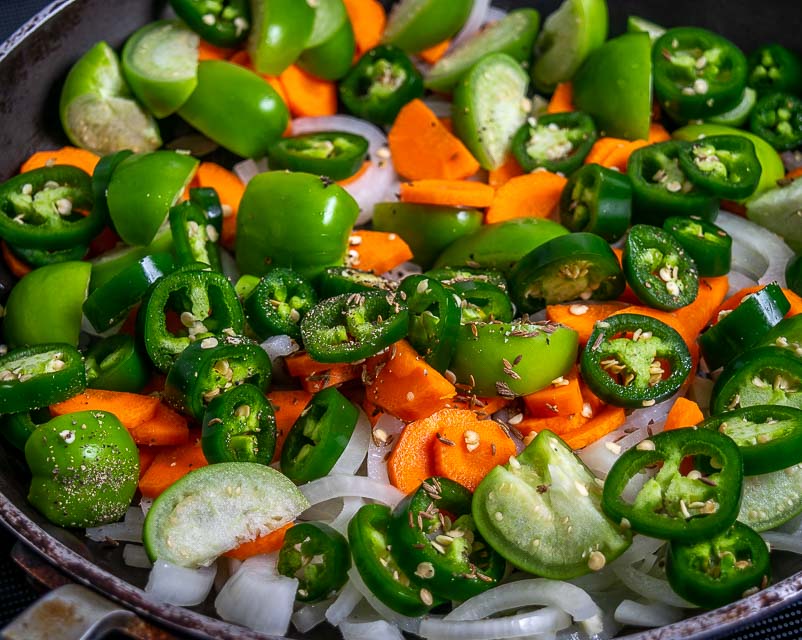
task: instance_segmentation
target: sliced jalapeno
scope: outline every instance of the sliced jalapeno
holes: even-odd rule
[[[268,150],[268,157],[271,169],[282,169],[304,172],[328,177],[333,180],[343,180],[355,174],[363,164],[368,152],[368,140],[362,136],[340,131],[325,131],[282,138],[271,145]]]
[[[101,340],[92,347],[87,354],[85,363],[87,384],[91,388],[137,393],[144,388],[150,377],[150,364],[146,355],[138,347],[134,338],[125,334],[117,334]]]
[[[750,117],[750,128],[752,132],[768,142],[771,146],[780,151],[790,150],[802,145],[802,99],[794,95],[781,93],[773,93],[759,99]]]
[[[305,314],[311,310],[317,301],[317,297],[311,285],[307,280],[291,269],[278,267],[269,271],[243,300],[243,306],[248,324],[260,339],[278,335],[288,335],[297,340],[301,338],[300,323]]]
[[[560,204],[560,222],[572,232],[592,232],[610,242],[614,242],[623,236],[629,226],[632,213],[632,187],[628,176],[597,164],[592,163],[583,166],[572,174],[562,193]]]
[[[518,162],[525,171],[530,172],[538,168],[543,168],[552,172],[560,172],[567,175],[579,168],[596,140],[597,132],[592,117],[580,111],[565,113],[547,114],[527,122],[518,130],[513,138],[511,150]]]
[[[185,201],[169,209],[169,222],[172,234],[175,255],[179,266],[200,262],[207,265],[214,271],[221,272],[221,267],[218,242],[220,234],[207,218],[203,209],[199,206],[190,201]]]
[[[713,277],[726,275],[730,271],[732,252],[732,238],[728,233],[719,227],[696,216],[682,217],[668,217],[663,224],[663,229],[671,234],[693,260],[697,268],[698,276],[703,277]]]
[[[681,148],[678,155],[680,167],[693,183],[716,197],[737,200],[746,198],[754,192],[759,182],[762,170],[752,141],[742,136],[730,135],[705,137]]]

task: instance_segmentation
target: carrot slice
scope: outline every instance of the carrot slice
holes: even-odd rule
[[[488,185],[497,189],[513,178],[523,175],[525,172],[513,155],[509,155],[506,159],[504,163],[497,168],[490,170],[488,176]]]
[[[547,305],[546,314],[548,320],[566,325],[577,331],[581,345],[586,344],[594,328],[596,322],[604,319],[610,315],[628,306],[625,302],[608,301],[600,303],[593,303],[589,302],[566,304]]]
[[[704,416],[700,408],[696,402],[680,396],[674,403],[666,417],[663,430],[667,431],[687,427],[691,427],[695,426],[704,420]]]
[[[614,148],[603,160],[601,164],[606,167],[615,169],[622,173],[626,172],[629,158],[634,151],[650,144],[645,140],[638,139],[630,142],[628,144]]]
[[[268,393],[267,397],[273,408],[276,420],[277,436],[273,461],[277,461],[280,457],[282,448],[290,429],[297,420],[312,397],[312,393],[305,390],[273,390]]]
[[[580,413],[563,416],[555,416],[546,418],[526,417],[514,426],[525,437],[532,435],[533,436],[544,430],[548,430],[558,435],[575,430],[587,423],[589,419]]]
[[[437,475],[446,477],[474,491],[483,478],[497,465],[507,463],[510,457],[516,453],[516,445],[495,420],[478,420],[471,411],[444,415],[438,414],[438,430],[431,446],[435,472]]]
[[[765,285],[757,285],[759,286],[748,287],[741,289],[728,298],[716,308],[711,317],[711,322],[717,322],[719,314],[724,311],[730,311],[736,308],[747,295],[755,293],[763,289]],[[799,314],[802,310],[802,299],[790,289],[784,288],[781,290],[791,305],[789,311],[785,317],[790,317]]]
[[[215,46],[203,40],[200,39],[198,51],[198,61],[211,60],[225,60],[231,57],[235,50]]]
[[[10,249],[5,241],[1,241],[0,244],[0,249],[4,261],[11,271],[13,275],[18,278],[22,278],[33,270],[33,268],[14,254]]]
[[[483,208],[491,205],[495,194],[495,189],[487,184],[464,180],[422,179],[414,181],[401,183],[400,190],[400,200],[404,202],[450,206],[459,206]]]
[[[798,167],[790,171],[785,175],[785,180],[794,180],[802,176],[802,167]]]
[[[64,401],[50,406],[50,412],[54,417],[82,411],[95,410],[113,413],[126,428],[133,429],[154,418],[155,414],[161,403],[158,397],[124,392],[87,388],[82,392]]]
[[[305,391],[312,394],[316,393],[328,387],[340,385],[345,382],[359,378],[361,374],[361,366],[350,363],[321,363],[314,360],[305,352],[298,352],[284,358],[284,362],[290,375],[299,379]]]
[[[599,164],[603,164],[604,160],[614,151],[628,145],[630,141],[625,139],[609,137],[600,137],[595,142],[585,159],[583,164],[589,164],[594,163]]]
[[[563,188],[567,182],[566,178],[554,173],[546,171],[537,171],[531,173],[512,178],[498,189],[485,217],[485,222],[489,224],[511,219],[529,217],[546,218],[555,210],[559,203]]]
[[[464,396],[462,395],[456,395],[449,404],[450,408],[468,409],[474,412],[480,420],[490,418],[494,413],[511,404],[512,400],[500,396],[488,397],[481,397],[473,395]]]
[[[651,122],[647,139],[650,144],[667,141],[671,139],[671,135],[663,125],[657,122]]]
[[[450,411],[462,414],[461,410],[445,409],[423,418],[409,423],[400,433],[394,447],[387,459],[389,482],[406,494],[412,493],[419,487],[422,481],[435,475],[432,447],[444,415],[450,415]]]
[[[574,414],[581,414],[584,402],[579,383],[579,376],[575,366],[568,374],[559,378],[546,387],[536,392],[523,396],[523,400],[530,416],[538,418],[550,418],[556,416],[568,416]]]
[[[573,430],[561,434],[562,439],[574,450],[580,449],[594,442],[623,425],[626,420],[626,414],[624,408],[608,405],[605,408],[583,425]]]
[[[295,65],[291,65],[280,74],[279,79],[286,93],[286,101],[292,115],[296,117],[310,117],[334,115],[337,111],[337,88],[335,83],[317,78],[305,72]]]
[[[200,442],[199,434],[195,433],[191,441],[183,445],[165,448],[158,453],[150,466],[140,480],[139,489],[144,497],[155,498],[171,485],[194,469],[200,468],[208,464],[203,454]]]
[[[345,7],[353,29],[358,54],[362,54],[380,44],[382,35],[386,24],[387,18],[385,10],[381,3],[376,0],[344,0]]]
[[[388,135],[388,142],[396,172],[405,178],[411,180],[430,178],[456,180],[467,178],[478,171],[480,165],[460,140],[452,134],[422,100],[416,99],[403,106]]]
[[[438,372],[429,365],[406,341],[402,340],[394,344],[390,351],[390,359],[378,370],[372,383],[367,386],[366,395],[370,401],[387,412],[403,420],[417,420],[428,416],[445,406],[456,393],[456,388]]]
[[[275,552],[281,549],[287,532],[295,524],[291,522],[269,533],[247,542],[242,543],[237,547],[223,554],[223,556],[243,561],[250,557]]]
[[[412,259],[413,254],[408,244],[397,233],[368,230],[359,230],[350,236],[349,264],[355,268],[365,271],[371,271],[377,274],[385,273]]]
[[[20,169],[20,173],[24,173],[36,169],[54,165],[71,165],[80,168],[91,176],[101,157],[96,154],[87,150],[70,146],[66,146],[56,150],[40,151],[35,153],[24,162]]]
[[[439,61],[445,54],[451,44],[451,40],[447,39],[417,54],[426,62],[432,65]]]
[[[224,210],[223,225],[221,240],[223,245],[229,248],[233,247],[236,234],[236,228],[237,214],[240,202],[245,191],[245,186],[236,174],[218,164],[211,162],[201,162],[198,168],[195,177],[200,187],[210,187],[216,190]]]
[[[690,331],[698,334],[709,323],[717,308],[727,296],[729,286],[727,276],[709,278],[700,278],[699,285],[699,291],[695,300],[691,304],[676,310],[672,312]]]
[[[159,452],[158,448],[143,446],[138,447],[139,457],[139,477],[141,478],[150,466]]]
[[[185,417],[160,402],[153,417],[137,426],[128,428],[135,443],[139,445],[158,446],[170,446],[184,444],[189,441],[189,431],[188,422]]]
[[[551,114],[558,113],[571,112],[575,110],[573,102],[573,91],[571,82],[563,82],[557,84],[547,107],[547,113]]]

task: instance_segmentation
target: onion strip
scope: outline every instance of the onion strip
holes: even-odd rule
[[[337,476],[331,475],[299,486],[299,490],[304,494],[311,506],[336,498],[353,497],[359,497],[374,500],[383,504],[393,507],[404,498],[404,494],[391,485],[378,482],[365,477],[355,476]]]

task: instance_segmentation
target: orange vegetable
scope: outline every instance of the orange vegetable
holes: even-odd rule
[[[595,393],[588,388],[584,381],[580,377],[580,387],[584,402],[588,405],[590,417],[594,415],[606,405]]]
[[[208,465],[203,454],[198,433],[194,433],[191,441],[185,444],[172,447],[163,448],[156,456],[152,463],[140,480],[139,485],[139,490],[144,497],[155,498],[175,482],[193,470]]]
[[[426,62],[432,65],[439,61],[445,54],[451,43],[450,39],[439,43],[419,53],[419,56]]]
[[[161,404],[158,397],[117,391],[112,391],[87,388],[82,392],[64,401],[50,406],[50,412],[54,417],[82,411],[98,410],[113,413],[126,428],[133,429],[154,418],[157,410]]]
[[[372,382],[367,386],[366,395],[370,401],[387,412],[403,420],[417,420],[428,416],[445,406],[456,393],[456,388],[438,372],[429,365],[405,340],[394,343],[390,350],[390,358],[383,366],[379,367]]]
[[[700,278],[699,285],[699,291],[694,302],[672,312],[687,328],[689,332],[698,334],[708,324],[716,309],[726,297],[729,287],[727,275],[710,278]]]
[[[574,414],[581,414],[584,402],[581,392],[578,373],[575,366],[567,375],[559,378],[546,387],[536,392],[523,396],[523,400],[530,416],[537,418],[550,418],[556,416],[568,416]]]
[[[198,61],[211,60],[225,60],[232,56],[233,50],[215,46],[203,40],[200,40],[198,51]]]
[[[18,278],[22,278],[33,270],[33,268],[14,254],[12,252],[5,241],[1,241],[0,244],[0,249],[4,260],[14,276]]]
[[[345,7],[352,25],[357,48],[357,53],[361,54],[373,48],[379,44],[386,24],[387,18],[385,10],[381,3],[376,0],[344,0]]]
[[[615,312],[610,315],[631,314],[642,315],[656,319],[668,325],[679,333],[690,350],[695,345],[698,334],[689,329],[673,312],[662,311],[650,307],[633,305]]]
[[[385,414],[378,406],[373,403],[366,396],[362,398],[361,405],[370,422],[372,427],[375,427],[380,418]]]
[[[580,449],[594,442],[623,425],[626,420],[626,414],[623,408],[611,405],[608,405],[586,423],[573,430],[561,434],[562,439],[574,450]]]
[[[359,378],[361,374],[361,366],[350,363],[321,363],[314,360],[304,351],[295,353],[285,358],[285,365],[289,374],[300,379],[301,384],[308,393],[316,393],[328,387],[340,385],[345,382]]]
[[[291,65],[280,74],[279,79],[286,93],[287,106],[294,117],[309,117],[334,115],[337,111],[337,88],[335,83],[317,78],[305,72],[295,65]]]
[[[495,420],[478,420],[473,412],[463,411],[452,413],[441,412],[437,415],[438,430],[431,445],[435,471],[436,475],[447,477],[474,491],[483,478],[497,465],[507,463],[510,457],[516,453],[516,445]]]
[[[667,431],[687,427],[691,427],[695,426],[704,420],[704,415],[696,402],[683,397],[679,397],[672,406],[667,416],[662,430]]]
[[[417,489],[423,480],[435,475],[432,447],[444,416],[456,411],[462,416],[461,410],[445,409],[423,418],[409,423],[400,433],[394,447],[387,460],[390,483],[406,494],[411,493]]]
[[[530,217],[545,218],[551,215],[558,205],[564,187],[567,182],[565,177],[546,171],[536,171],[531,173],[512,178],[499,188],[496,192],[492,203],[485,216],[485,220],[488,224],[516,218]]]
[[[251,541],[245,542],[241,544],[237,547],[223,554],[226,557],[232,558],[243,561],[250,557],[275,552],[281,549],[287,532],[295,524],[291,522],[267,534],[261,536]]]
[[[468,409],[472,411],[481,419],[485,419],[490,417],[496,412],[510,404],[513,401],[499,396],[487,397],[480,397],[473,395],[456,395],[449,404],[450,408]]]
[[[423,179],[414,181],[401,183],[400,190],[400,200],[404,202],[451,206],[459,206],[483,208],[490,206],[494,199],[495,191],[493,187],[479,182],[464,180]]]
[[[66,146],[56,150],[40,151],[35,153],[24,162],[20,169],[20,173],[24,173],[29,171],[47,166],[58,165],[71,165],[80,168],[91,176],[101,157],[96,154],[87,150],[70,146]]]
[[[138,447],[139,457],[139,477],[141,478],[150,466],[154,460],[159,451],[158,448],[143,446]]]
[[[610,315],[628,306],[625,302],[607,301],[606,302],[594,303],[588,302],[565,304],[547,305],[546,314],[548,320],[566,325],[577,331],[581,345],[586,344],[594,328],[596,322],[604,319]]]
[[[388,142],[396,171],[406,179],[414,180],[427,178],[457,180],[467,178],[478,171],[479,165],[462,142],[450,132],[422,100],[417,99],[410,102],[402,108],[389,133]]]
[[[284,442],[292,426],[300,416],[303,410],[311,399],[313,394],[305,390],[273,390],[268,393],[267,397],[273,408],[276,420],[277,434],[276,444],[273,461],[279,460]]]
[[[614,151],[628,145],[630,141],[626,139],[615,138],[611,137],[601,137],[596,140],[589,153],[584,160],[584,164],[596,163],[597,164],[603,164],[605,159]]]
[[[649,144],[646,140],[634,140],[623,146],[616,147],[605,157],[601,163],[604,167],[616,169],[622,173],[626,173],[628,160],[631,154],[636,150]]]
[[[787,172],[784,179],[788,180],[794,180],[802,176],[802,166]]]
[[[368,230],[360,230],[351,234],[350,240],[349,263],[352,267],[365,271],[371,271],[377,274],[384,273],[412,259],[413,255],[409,246],[397,233]]]
[[[137,426],[128,428],[131,435],[137,445],[160,446],[170,446],[184,444],[189,441],[189,433],[188,422],[185,417],[159,402],[153,417]]]
[[[664,126],[656,122],[651,122],[647,139],[650,144],[667,141],[671,139],[671,136]]]
[[[224,246],[229,248],[233,247],[236,234],[236,224],[239,205],[245,190],[245,186],[235,174],[227,169],[213,162],[202,162],[199,166],[195,177],[200,187],[210,187],[216,190],[224,210],[223,225],[221,241]]]
[[[367,171],[371,165],[371,161],[366,159],[356,173],[349,177],[342,180],[336,182],[341,186],[346,186],[355,182],[361,178]]]
[[[575,110],[573,102],[573,91],[571,82],[558,83],[547,106],[547,113],[550,114],[567,112],[571,112]]]
[[[523,436],[535,435],[541,431],[548,430],[558,435],[575,430],[590,421],[580,413],[563,416],[553,415],[555,416],[544,418],[526,417],[514,426]]]
[[[503,164],[497,168],[489,170],[488,179],[489,186],[497,189],[506,183],[512,178],[524,175],[524,171],[521,167],[517,160],[513,155],[509,155]]]

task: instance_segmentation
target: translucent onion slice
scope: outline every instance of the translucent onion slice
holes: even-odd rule
[[[280,358],[285,357],[300,350],[300,345],[294,339],[287,335],[277,335],[268,338],[259,345],[268,355],[275,369],[275,362]]]
[[[225,249],[220,248],[219,253],[221,268],[223,273],[233,286],[239,280],[240,276],[239,268],[237,266],[236,261],[232,254]]]
[[[490,5],[491,0],[474,0],[471,11],[466,21],[461,30],[457,33],[452,42],[451,47],[456,47],[474,36],[487,21],[487,15]]]
[[[631,590],[644,598],[678,608],[695,608],[695,605],[688,602],[675,593],[666,580],[654,577],[628,566],[615,566],[614,571],[621,581]]]
[[[563,611],[554,607],[545,607],[535,611],[516,614],[504,617],[482,620],[456,621],[427,617],[421,621],[419,635],[430,640],[494,640],[500,638],[521,638],[536,634],[549,633],[569,627],[571,623],[571,617]]]
[[[404,616],[394,611],[382,603],[370,590],[365,584],[356,568],[352,567],[348,572],[350,583],[357,589],[372,608],[384,619],[404,631],[415,634],[420,635],[421,619]]]
[[[358,471],[366,457],[371,439],[372,428],[369,419],[363,410],[359,409],[357,421],[355,427],[348,444],[329,473],[332,475],[353,475]]]
[[[263,159],[256,161],[252,159],[247,159],[236,163],[233,167],[233,171],[246,186],[253,177],[268,170],[267,160]]]
[[[142,530],[144,522],[144,515],[141,509],[131,507],[127,510],[124,521],[103,525],[96,527],[87,528],[85,532],[87,537],[91,540],[98,542],[104,542],[108,540],[112,540],[122,542],[142,543]]]
[[[347,618],[362,599],[362,595],[358,589],[349,581],[342,589],[337,597],[325,613],[325,618],[332,626],[337,626]]]
[[[217,570],[216,564],[198,569],[192,569],[178,566],[161,560],[156,560],[151,570],[145,592],[155,601],[181,606],[193,606],[199,604],[205,600],[211,590]]]
[[[616,621],[622,624],[641,627],[659,627],[674,623],[684,618],[685,614],[682,609],[659,603],[642,604],[625,598],[616,609],[614,615]]]
[[[135,568],[148,569],[152,569],[152,564],[143,546],[136,544],[126,544],[123,549],[123,560],[126,565]]]
[[[796,534],[791,534],[774,531],[769,531],[760,534],[769,545],[771,550],[787,551],[797,554],[802,554],[802,538]]]
[[[392,449],[392,445],[398,438],[405,425],[403,421],[387,413],[383,413],[379,418],[373,430],[373,436],[370,440],[367,458],[367,473],[368,477],[384,484],[389,484],[386,457]]]
[[[343,636],[343,640],[404,640],[404,637],[398,629],[390,624],[383,620],[371,622],[353,622],[345,620],[339,625],[339,629]]]
[[[330,526],[345,535],[350,521],[354,515],[365,503],[361,498],[355,497],[347,497],[343,499],[343,505],[341,510],[335,519],[331,521]]]
[[[303,606],[293,613],[291,620],[292,624],[301,634],[305,634],[312,630],[312,629],[326,620],[326,610],[333,604],[334,600],[333,598]]]
[[[370,499],[394,507],[405,495],[394,487],[365,477],[353,476],[337,476],[332,475],[301,485],[299,488],[312,506],[322,502],[336,498],[350,497],[358,497]]]

